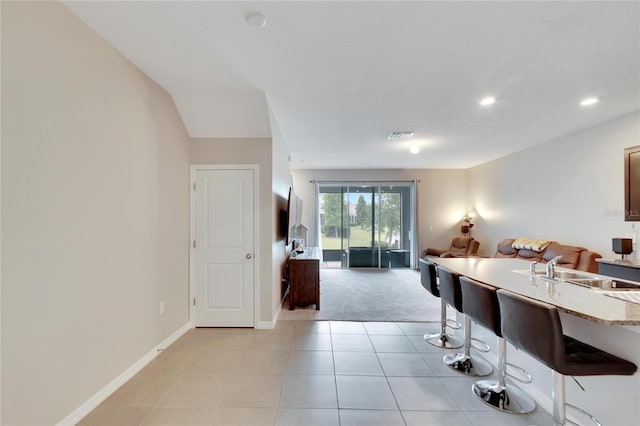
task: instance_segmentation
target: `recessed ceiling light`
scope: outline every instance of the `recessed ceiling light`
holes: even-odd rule
[[[410,147],[410,151],[412,154],[416,154],[420,152],[420,146],[416,144],[412,144]]]
[[[599,98],[595,97],[590,97],[588,98],[584,98],[580,103],[581,106],[588,106],[593,105],[599,102]]]
[[[414,134],[414,132],[410,131],[395,131],[391,133],[390,133],[387,138],[389,140],[399,140],[411,138]]]
[[[495,97],[493,97],[489,96],[491,97],[486,97],[480,100],[480,105],[484,106],[488,106],[494,104],[496,100]]]
[[[266,20],[265,16],[258,12],[252,11],[254,12],[249,12],[245,15],[245,19],[248,25],[252,26],[253,27],[259,27],[257,28],[264,27],[266,24]]]

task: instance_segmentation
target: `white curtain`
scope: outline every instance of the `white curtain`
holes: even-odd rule
[[[321,263],[323,262],[321,233],[320,214],[319,185],[317,180],[313,180],[309,182],[313,185],[313,191],[315,195],[313,199],[314,199],[313,212],[314,210],[314,233],[313,237],[314,239],[313,244],[318,247],[319,254]]]

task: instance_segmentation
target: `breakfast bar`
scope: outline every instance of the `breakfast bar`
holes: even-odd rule
[[[632,282],[624,289],[615,289],[616,278],[557,267],[557,279],[546,278],[545,264],[537,264],[532,268],[531,262],[519,259],[470,257],[466,258],[445,258],[429,257],[431,261],[437,265],[496,288],[508,290],[519,295],[555,306],[560,313],[565,334],[573,337],[640,365],[640,305],[618,295],[640,296],[640,286],[636,291]],[[586,407],[605,424],[640,424],[640,409],[637,402],[640,398],[640,374],[630,376],[579,377],[580,387],[571,380],[567,382],[567,400],[579,406]],[[550,370],[531,356],[510,346],[509,358],[530,372],[534,383],[520,386],[546,410],[551,413],[552,405],[551,391],[552,387]],[[480,327],[474,327],[474,336],[479,329],[478,337],[490,343],[496,336]],[[572,282],[564,277],[579,277]]]
[[[524,296],[556,306],[560,311],[595,322],[608,325],[640,325],[640,304],[633,303],[608,295],[612,293],[604,289],[595,289],[559,280],[550,280],[540,273],[533,275],[529,273],[530,262],[518,259],[484,258],[471,257],[467,258],[429,258],[435,263],[460,274],[495,287],[505,289]],[[544,265],[539,263],[535,272],[542,272]],[[590,276],[608,278],[595,274],[586,274]],[[640,294],[640,286],[637,293]]]

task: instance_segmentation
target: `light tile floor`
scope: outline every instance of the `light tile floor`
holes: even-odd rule
[[[426,344],[422,338],[426,330],[433,330],[436,325],[420,323],[392,323],[289,320],[279,321],[275,330],[231,329],[192,329],[147,366],[80,422],[84,425],[303,425],[368,425],[552,425],[551,416],[542,410],[527,415],[511,415],[498,412],[475,399],[470,388],[475,379],[462,376],[448,370],[442,363],[443,351]]]

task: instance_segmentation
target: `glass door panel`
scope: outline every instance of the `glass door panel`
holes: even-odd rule
[[[348,246],[348,217],[346,207],[345,209],[347,198],[346,187],[339,185],[322,185],[319,189],[320,229],[320,235],[323,258],[326,267],[344,267],[346,262],[345,255],[345,251]]]
[[[410,216],[405,217],[405,213],[409,213],[409,208],[406,208],[409,197],[408,187],[380,186],[380,226],[381,234],[380,245],[386,251],[389,263],[389,267],[410,267],[410,247],[407,230],[405,224],[410,223]]]
[[[379,250],[376,242],[377,228],[375,224],[376,212],[376,202],[377,186],[360,185],[362,186],[353,185],[348,188],[349,228],[349,267],[379,267]]]

